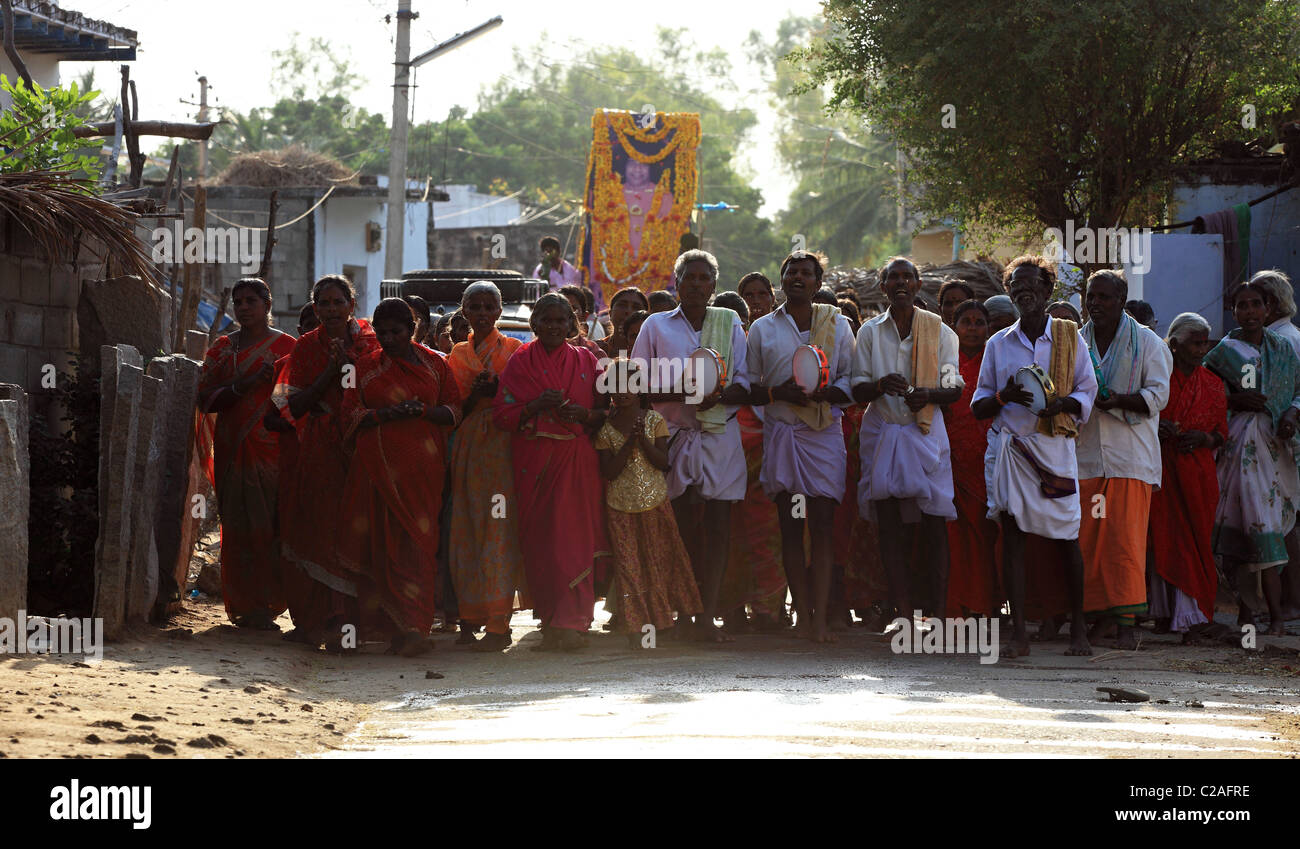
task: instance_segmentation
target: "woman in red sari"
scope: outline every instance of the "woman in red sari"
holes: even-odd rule
[[[523,559],[519,548],[517,504],[512,483],[511,436],[495,426],[491,409],[502,371],[523,342],[500,334],[495,325],[503,310],[500,292],[492,282],[482,281],[470,285],[463,294],[461,311],[472,326],[469,339],[454,346],[447,362],[464,402],[463,422],[457,430],[452,451],[452,505],[448,563],[462,621],[471,627],[463,632],[476,651],[502,651],[511,644],[510,619],[514,609],[514,593],[523,586]],[[480,640],[472,635],[477,626],[486,626],[486,635]]]
[[[1151,612],[1162,629],[1186,634],[1192,626],[1212,621],[1218,581],[1211,536],[1219,494],[1214,452],[1227,439],[1226,396],[1223,382],[1201,364],[1210,346],[1208,321],[1193,313],[1182,313],[1170,323],[1167,340],[1174,358],[1169,402],[1161,412],[1159,428],[1162,458],[1162,484],[1152,495],[1148,543],[1155,569],[1149,571]]]
[[[268,326],[272,303],[269,288],[258,278],[244,278],[233,287],[231,296],[239,331],[219,337],[206,355],[199,386],[199,406],[204,413],[217,413],[213,447],[213,476],[222,525],[221,568],[223,598],[228,616],[237,626],[279,630],[273,620],[286,609],[276,528],[277,495],[279,470],[278,437],[266,429],[261,419],[269,408],[274,382],[274,363],[293,349],[294,338]]]
[[[988,311],[979,300],[965,300],[954,309],[952,320],[959,342],[959,367],[964,384],[961,398],[947,409],[944,418],[950,445],[957,519],[947,523],[950,557],[947,616],[964,616],[974,613],[986,616],[996,616],[1002,606],[995,549],[998,537],[998,526],[987,518],[988,509],[985,476],[985,455],[991,419],[977,420],[971,411],[970,404],[978,379],[988,333]]]
[[[379,344],[368,322],[351,318],[356,299],[350,282],[342,275],[325,275],[313,286],[313,306],[322,325],[299,338],[290,357],[287,393],[289,409],[299,429],[299,453],[283,491],[289,498],[280,511],[284,553],[292,565],[287,571],[288,604],[300,639],[309,646],[325,642],[332,651],[356,647],[344,643],[343,625],[358,625],[357,588],[339,561],[337,530],[343,523],[340,498],[347,477],[350,459],[343,446],[343,427],[339,419],[345,383],[355,385],[355,363]]]
[[[507,362],[493,407],[496,425],[512,434],[513,476],[518,507],[519,541],[534,612],[542,622],[543,638],[540,650],[572,650],[584,647],[594,605],[593,573],[596,557],[604,553],[602,481],[596,452],[585,430],[601,426],[605,414],[596,410],[597,357],[586,348],[567,343],[577,327],[574,311],[564,296],[549,292],[534,304],[530,323],[537,338],[521,347]]]
[[[434,647],[429,636],[435,617],[440,512],[445,474],[447,429],[460,421],[460,394],[443,357],[412,340],[416,325],[410,308],[401,298],[386,298],[374,309],[374,329],[381,348],[362,355],[356,363],[356,385],[345,390],[341,420],[346,428],[345,444],[355,448],[342,500],[341,561],[357,586],[363,621],[376,621],[391,637],[391,652],[407,656],[421,655]]]

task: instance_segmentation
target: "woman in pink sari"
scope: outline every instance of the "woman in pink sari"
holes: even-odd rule
[[[280,543],[275,529],[279,466],[279,438],[263,426],[262,417],[269,408],[277,359],[287,356],[294,346],[294,338],[268,325],[272,303],[269,288],[258,278],[246,278],[234,285],[231,295],[239,331],[219,337],[206,355],[199,388],[199,406],[204,413],[217,413],[213,445],[213,480],[218,499],[222,528],[221,562],[222,592],[228,617],[237,625],[277,631],[273,620],[286,609],[280,563]]]
[[[525,575],[536,616],[542,621],[543,640],[539,650],[573,650],[585,646],[594,606],[593,575],[596,557],[604,553],[602,490],[598,458],[587,432],[603,424],[604,413],[596,409],[597,358],[586,348],[568,344],[577,322],[572,308],[563,296],[548,292],[534,305],[530,322],[537,339],[524,345],[510,358],[502,374],[493,412],[496,425],[512,434],[513,474]]]

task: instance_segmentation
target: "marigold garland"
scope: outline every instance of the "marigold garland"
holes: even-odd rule
[[[590,264],[585,250],[579,257],[580,267],[594,289],[598,284],[606,304],[617,289],[633,284],[647,292],[668,288],[672,281],[672,268],[679,250],[680,236],[689,229],[689,221],[696,199],[696,153],[700,139],[700,121],[698,113],[655,113],[656,121],[643,129],[638,122],[639,114],[623,111],[597,110],[592,118],[593,144],[588,158],[586,211],[587,221],[582,244],[590,246]],[[613,171],[614,152],[611,131],[628,158],[651,166],[674,157],[658,179],[643,226],[638,256],[632,257],[629,227],[631,217],[626,204],[622,177]],[[657,216],[667,192],[674,200],[666,216]],[[653,153],[642,152],[645,146],[653,146]]]

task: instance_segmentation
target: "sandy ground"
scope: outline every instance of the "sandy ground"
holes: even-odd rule
[[[514,617],[516,645],[506,653],[486,655],[455,647],[450,636],[439,637],[437,651],[416,660],[385,656],[381,645],[366,645],[358,656],[339,658],[281,641],[279,634],[233,629],[219,602],[200,597],[163,629],[142,627],[106,648],[103,661],[83,665],[81,658],[33,655],[0,657],[0,754],[6,757],[133,757],[458,756],[563,754],[692,755],[990,755],[1041,752],[1044,756],[1152,754],[1151,746],[1190,755],[1293,757],[1300,748],[1300,637],[1260,638],[1261,653],[1220,646],[1188,648],[1148,634],[1141,652],[1114,652],[1090,659],[1063,657],[1064,643],[1037,645],[1029,659],[982,667],[970,657],[894,656],[885,640],[854,627],[834,646],[818,648],[790,637],[749,635],[720,648],[670,643],[652,651],[630,652],[622,638],[596,634],[588,650],[570,656],[530,652],[540,639],[526,614]],[[1101,703],[1094,688],[1112,683],[1151,691],[1153,702],[1138,706]]]

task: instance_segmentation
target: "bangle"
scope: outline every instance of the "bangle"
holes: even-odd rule
[[[773,387],[770,386],[766,387],[768,395],[768,404],[773,403],[775,399]]]
[[[1006,402],[1001,398],[1000,391],[995,392],[994,398],[1001,408],[1006,406]]]

